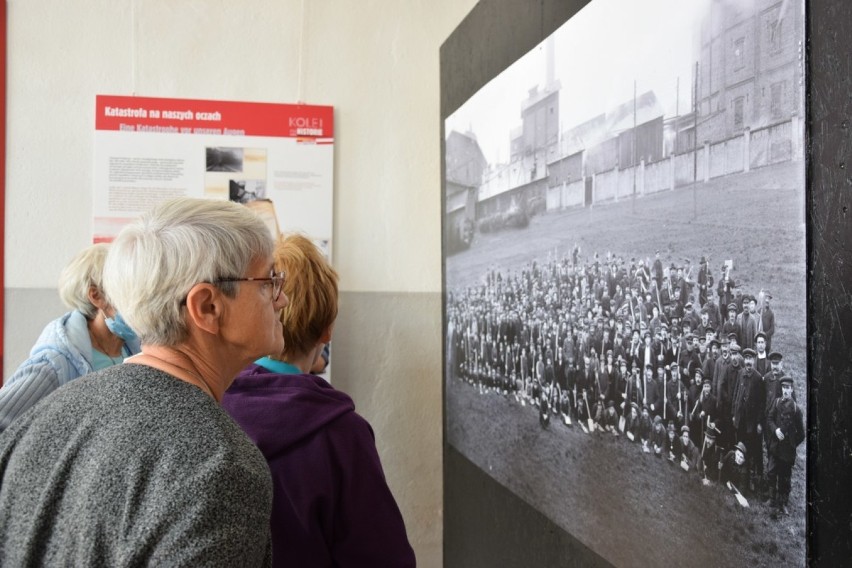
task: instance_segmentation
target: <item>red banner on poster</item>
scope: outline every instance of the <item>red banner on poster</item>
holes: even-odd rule
[[[144,132],[158,133],[279,137],[333,140],[333,107],[310,105],[157,98],[144,97],[99,95],[96,99],[96,130],[105,131]]]

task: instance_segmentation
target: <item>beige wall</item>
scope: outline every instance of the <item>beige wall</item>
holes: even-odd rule
[[[54,293],[57,276],[67,260],[90,241],[91,227],[92,148],[95,94],[108,94],[324,104],[336,107],[334,262],[341,275],[342,303],[333,359],[336,384],[353,395],[360,412],[373,424],[389,482],[397,497],[421,566],[441,566],[441,488],[440,173],[438,48],[476,2],[472,0],[243,0],[7,0],[9,37],[6,226],[6,302],[4,378],[22,361],[42,326],[62,309]]]

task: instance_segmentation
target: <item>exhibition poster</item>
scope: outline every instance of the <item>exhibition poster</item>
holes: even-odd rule
[[[228,199],[254,207],[264,218],[273,233],[297,231],[307,234],[331,255],[333,195],[333,106],[98,95],[96,99],[95,139],[94,144],[93,242],[109,242],[131,220],[161,201],[180,196]]]

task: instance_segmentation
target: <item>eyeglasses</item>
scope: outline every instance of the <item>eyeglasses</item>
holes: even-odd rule
[[[269,282],[271,285],[271,299],[274,303],[280,298],[285,280],[285,271],[275,272],[274,270],[270,272],[270,277],[227,278],[223,278],[212,281],[211,283],[240,282]]]

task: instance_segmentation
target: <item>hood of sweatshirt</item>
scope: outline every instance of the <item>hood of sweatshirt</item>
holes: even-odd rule
[[[307,439],[333,421],[350,412],[354,412],[354,403],[348,395],[336,390],[325,379],[309,374],[284,374],[273,371],[253,363],[241,372],[223,397],[222,406],[241,427],[269,460]]]

